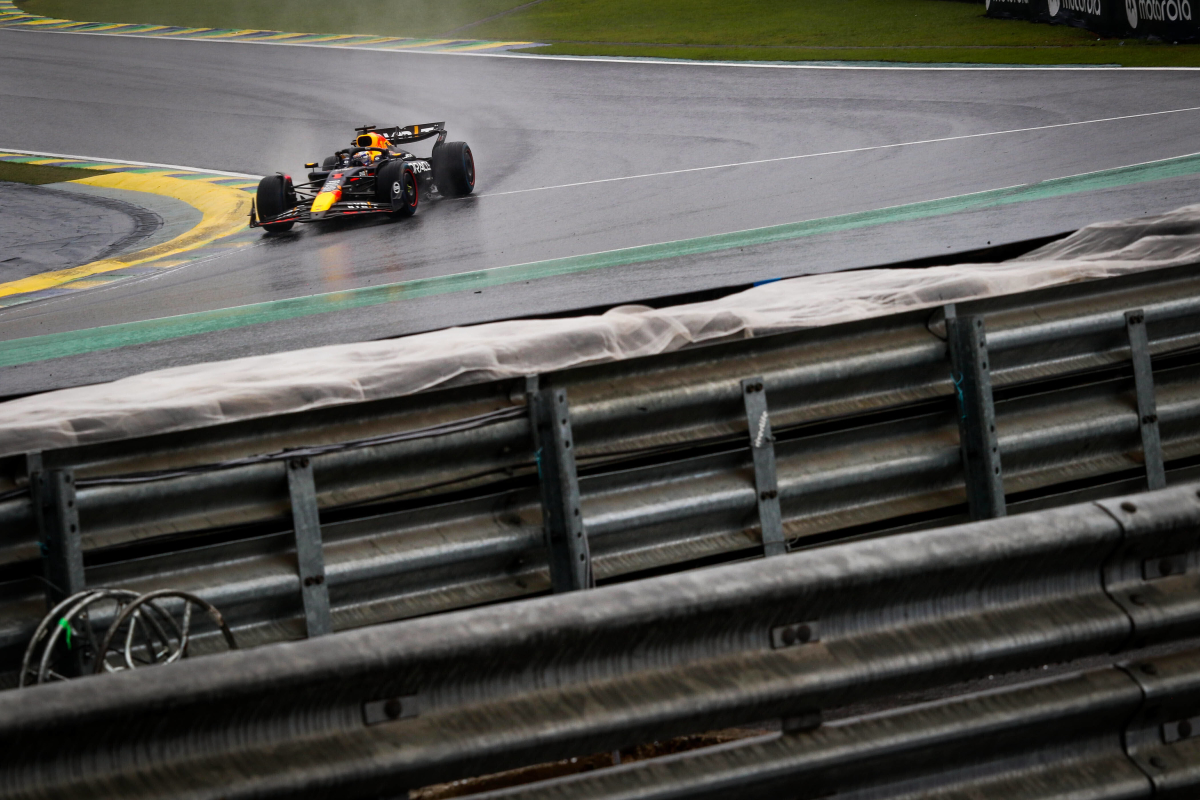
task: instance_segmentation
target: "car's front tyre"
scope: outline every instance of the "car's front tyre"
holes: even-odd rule
[[[439,191],[447,197],[464,196],[473,192],[475,184],[475,167],[471,150],[465,142],[447,142],[435,147],[432,157],[435,180]]]
[[[256,196],[256,209],[260,219],[270,219],[294,208],[298,202],[289,177],[279,174],[265,176],[259,183]],[[294,221],[262,224],[263,229],[269,232],[285,232],[293,227]]]

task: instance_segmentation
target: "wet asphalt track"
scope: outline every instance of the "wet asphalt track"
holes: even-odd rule
[[[809,70],[471,57],[0,31],[0,146],[254,173],[291,172],[347,142],[354,125],[447,121],[452,137],[470,142],[478,165],[477,197],[427,204],[413,220],[304,227],[243,251],[151,277],[0,311],[0,341],[760,227],[1023,184],[1200,151],[1200,115],[1195,112],[598,184],[542,189],[592,180],[1200,106],[1200,72],[1124,70]],[[0,396],[107,379],[151,368],[398,334],[507,317],[565,311],[772,278],[928,256],[1065,231],[1093,221],[1157,212],[1200,200],[1200,181],[1193,178],[1154,182],[701,256],[692,256],[518,283],[474,293],[452,293],[0,369]]]

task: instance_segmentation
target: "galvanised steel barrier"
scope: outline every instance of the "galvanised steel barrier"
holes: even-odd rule
[[[968,507],[978,516],[1042,507],[1166,482],[1188,478],[1200,453],[1200,380],[1194,348],[1200,343],[1200,280],[1191,269],[1172,269],[962,305],[950,322],[936,309],[540,376],[535,382],[500,381],[408,397],[4,459],[0,470],[0,670],[14,668],[44,608],[47,581],[61,594],[88,585],[147,591],[166,587],[193,591],[223,610],[244,646],[536,594],[552,587],[546,538],[561,542],[561,572],[585,559],[577,575],[563,574],[561,589],[784,549],[835,536],[859,535],[959,520]],[[537,398],[563,405],[562,425],[543,427],[538,445],[530,418]],[[535,452],[560,465],[536,473]],[[570,441],[573,465],[556,457]]]
[[[1200,633],[1200,483],[1155,492],[955,526],[837,544],[770,558],[389,624],[149,669],[0,693],[0,739],[6,742],[0,790],[7,797],[372,797],[401,795],[408,788],[713,729],[782,719],[785,730],[812,728],[829,710],[998,674],[1151,646],[1185,642]],[[1156,725],[1189,719],[1195,711],[1165,694],[1197,679],[1189,666],[1147,695],[1146,720]],[[1123,711],[1137,711],[1140,689],[1132,684],[1077,702],[1073,710],[1109,725]],[[923,744],[950,748],[956,730],[969,737],[1004,731],[961,717]],[[1065,713],[1053,694],[1021,708],[1043,720]],[[881,752],[865,739],[844,744],[844,763],[861,747],[865,759]]]
[[[1200,651],[1191,651],[1103,668],[824,725],[815,729],[762,736],[743,742],[510,789],[471,795],[478,800],[651,800],[788,797],[804,800],[835,796],[855,800],[965,798],[976,800],[1030,800],[1074,797],[1101,800],[1195,797],[1200,791],[1200,739],[1194,738],[1200,706]]]
[[[322,525],[323,565],[336,630],[528,595],[550,589],[537,490],[530,488]],[[725,554],[753,553],[758,544],[752,464],[743,449],[579,478],[593,571],[603,582]],[[786,530],[792,536],[855,523],[961,502],[962,480],[954,414],[948,410],[775,443],[778,484]],[[247,541],[237,540],[179,552],[170,552],[89,568],[91,584],[142,592],[167,586],[200,594],[219,607],[235,627],[241,646],[304,634],[304,610],[297,587],[294,535],[285,531]],[[1060,486],[1074,479],[1106,474],[1139,449],[1137,420],[1130,410],[1124,382],[1119,379],[997,404],[1007,479],[1011,487]],[[1159,417],[1169,455],[1200,453],[1200,370],[1187,366],[1158,375]],[[25,593],[0,607],[0,640],[12,654],[22,651],[43,611],[42,586],[29,581]],[[1126,481],[1133,490],[1144,478]]]

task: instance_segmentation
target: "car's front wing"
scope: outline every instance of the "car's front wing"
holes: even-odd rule
[[[302,204],[273,218],[265,219],[258,219],[252,206],[250,227],[255,228],[270,224],[294,222],[306,223],[342,217],[394,212],[393,205],[364,200],[355,199],[337,202],[321,215],[311,214],[311,201]]]

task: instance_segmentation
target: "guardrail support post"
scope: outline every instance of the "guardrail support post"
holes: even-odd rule
[[[539,387],[537,376],[527,378],[527,397],[537,460],[544,526],[552,586],[555,593],[586,589],[594,585],[589,545],[583,524],[568,401],[565,389],[543,389]]]
[[[755,477],[757,505],[765,557],[780,555],[787,553],[787,544],[783,534],[780,502],[778,498],[778,489],[774,442],[765,392],[763,377],[756,377],[741,381],[742,394],[747,417]]]
[[[287,463],[287,472],[302,598],[305,613],[307,633],[309,638],[330,633],[332,629],[328,589],[325,583],[325,572],[319,515],[311,462],[307,457],[291,458]]]
[[[1154,490],[1166,488],[1165,471],[1156,406],[1155,388],[1143,309],[1125,312],[1126,331],[1130,342],[1140,429],[1148,488]]]
[[[959,430],[969,514],[973,520],[1001,517],[1005,516],[1006,509],[992,390],[990,379],[984,322],[979,316],[958,317],[952,304],[946,306],[946,328],[959,414]]]
[[[32,499],[39,532],[39,545],[43,559],[43,573],[46,584],[46,601],[48,611],[66,598],[84,590],[86,585],[76,495],[74,473],[72,469],[43,470],[41,453],[27,454],[26,461]],[[75,677],[84,674],[83,650],[75,648],[66,661],[56,667],[64,676]]]
[[[43,559],[44,575],[47,585],[46,591],[47,607],[51,608],[58,603],[85,588],[85,580],[74,476],[73,469],[42,470],[40,454],[27,456],[31,493],[39,531],[39,544]]]

